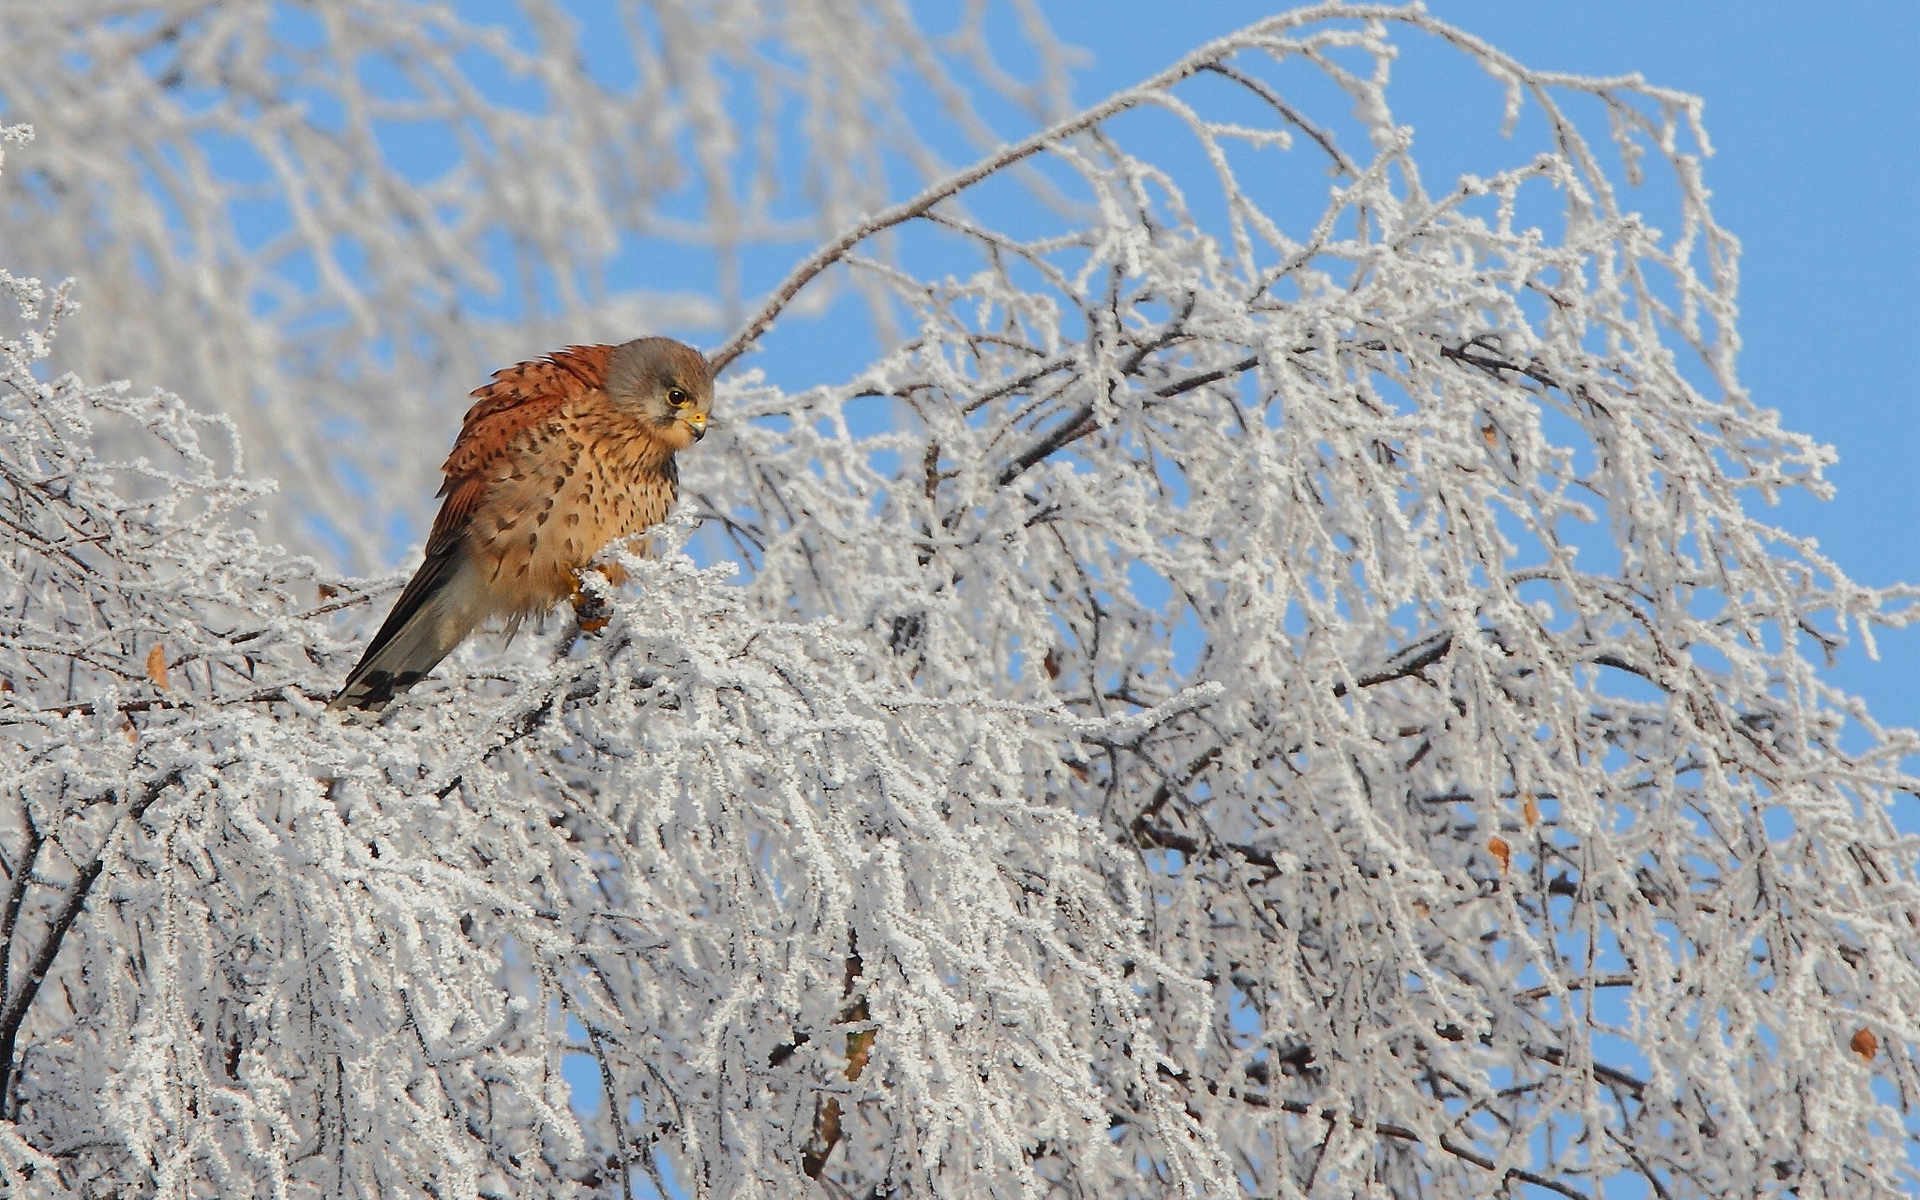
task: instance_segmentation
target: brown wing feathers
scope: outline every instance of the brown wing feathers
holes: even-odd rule
[[[473,391],[474,402],[463,418],[462,428],[442,469],[445,477],[438,494],[446,497],[429,539],[429,546],[459,530],[485,493],[485,468],[506,451],[518,433],[603,385],[608,346],[573,346],[549,356],[494,372],[494,382]]]

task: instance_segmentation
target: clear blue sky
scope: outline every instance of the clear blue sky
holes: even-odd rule
[[[1762,518],[1819,541],[1823,550],[1863,584],[1920,583],[1920,210],[1920,4],[1913,0],[1846,0],[1817,4],[1767,0],[1428,0],[1429,12],[1490,42],[1533,68],[1601,75],[1639,72],[1652,83],[1700,94],[1716,155],[1705,165],[1717,218],[1743,242],[1741,296],[1742,376],[1758,405],[1781,410],[1785,424],[1838,448],[1833,502],[1791,496]],[[1079,71],[1075,98],[1088,103],[1163,67],[1181,52],[1290,5],[1243,0],[1127,0],[1121,3],[1041,2],[1059,37],[1093,52],[1094,62]],[[1885,635],[1878,664],[1849,653],[1834,677],[1865,699],[1881,722],[1920,727],[1920,627]],[[1423,138],[1432,134],[1427,113],[1407,110]]]

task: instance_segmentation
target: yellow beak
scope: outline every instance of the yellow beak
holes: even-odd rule
[[[696,440],[703,438],[707,429],[708,419],[705,414],[693,413],[682,418],[693,431]]]

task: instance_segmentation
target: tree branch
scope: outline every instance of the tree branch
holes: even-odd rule
[[[67,890],[67,899],[54,918],[17,994],[0,1009],[0,1112],[10,1111],[9,1098],[15,1078],[14,1054],[19,1031],[38,992],[84,906],[92,887],[104,870],[108,848],[121,822],[116,822],[108,832],[99,853],[86,863]],[[139,820],[167,789],[180,784],[185,768],[177,768],[148,785],[130,807],[124,819]]]
[[[1099,428],[1092,404],[1086,404],[1077,409],[1045,436],[1011,460],[1001,473],[997,481],[1000,486],[1006,486],[1026,470],[1070,443]],[[1153,396],[1163,399],[1174,397],[1254,368],[1259,364],[1259,356],[1249,356],[1228,366],[1200,373],[1156,390]]]
[[[21,797],[21,817],[27,832],[27,839],[20,862],[16,866],[11,880],[4,914],[0,916],[0,1006],[4,1005],[9,990],[12,953],[19,914],[24,902],[24,897],[45,839]],[[4,1091],[0,1091],[0,1112],[4,1112]]]
[[[1587,1194],[1564,1184],[1523,1168],[1509,1167],[1503,1172],[1502,1181],[1515,1180],[1545,1189],[1572,1200],[1592,1200]],[[1424,1139],[1410,1128],[1387,1122],[1368,1122],[1356,1117],[1349,1117],[1348,1121],[1355,1129],[1366,1129],[1385,1137],[1425,1145]],[[1442,1135],[1437,1145],[1448,1153],[1489,1171],[1498,1169],[1497,1162]],[[1287,1100],[1275,1101],[1257,1095],[1241,1094],[1238,1098],[1247,1103],[1263,1107],[1270,1106],[1298,1115],[1314,1115],[1314,1107],[1304,1102]],[[1331,1124],[1337,1119],[1333,1114],[1319,1112],[1320,1116]]]
[[[1452,640],[1451,632],[1440,632],[1423,641],[1404,648],[1389,657],[1386,664],[1377,671],[1361,676],[1355,681],[1358,686],[1364,688],[1415,675],[1442,658],[1450,651]],[[1332,690],[1335,697],[1343,697],[1348,693],[1345,683],[1336,683]]]

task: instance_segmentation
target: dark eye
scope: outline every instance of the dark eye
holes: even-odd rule
[[[691,403],[691,398],[685,390],[674,386],[667,391],[667,398],[671,406],[678,408],[685,407]]]

